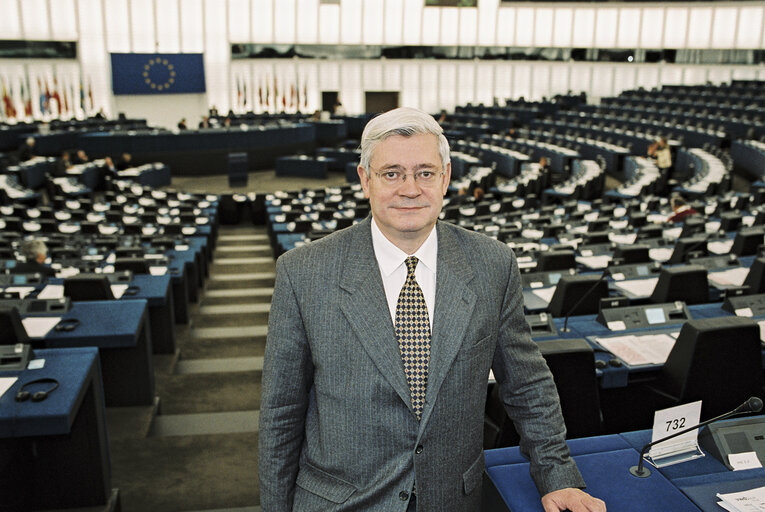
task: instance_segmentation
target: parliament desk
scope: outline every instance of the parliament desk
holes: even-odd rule
[[[134,274],[130,286],[135,293],[126,297],[134,299],[143,299],[147,301],[151,334],[152,351],[156,354],[171,354],[175,352],[175,314],[173,290],[171,286],[171,276],[168,274],[157,276],[146,274]]]
[[[41,369],[14,371],[0,371],[0,377],[19,377],[15,384],[0,397],[0,510],[32,510],[103,506],[110,502],[109,510],[118,509],[119,495],[111,490],[111,468],[104,409],[104,397],[97,349],[93,347],[62,349],[39,349],[34,351],[34,359],[44,359],[44,365]],[[22,384],[43,377],[56,379],[60,386],[44,400],[17,402],[14,397]]]
[[[148,308],[152,350],[156,354],[171,354],[175,352],[175,311],[173,289],[171,285],[172,276],[169,272],[163,275],[133,274],[127,288],[119,301],[138,299],[146,300]],[[61,278],[50,278],[46,284],[63,285],[65,280]],[[45,288],[45,284],[36,286],[40,290]]]
[[[650,441],[651,431],[640,431],[628,433],[568,440],[570,451],[587,484],[587,492],[605,501],[609,512],[666,511],[678,512],[693,511],[715,512],[722,510],[717,504],[716,493],[740,491],[765,486],[765,469],[761,468],[731,472],[720,462],[709,454],[701,458],[657,469],[646,463],[651,472],[648,478],[639,478],[629,474],[629,468],[638,464],[640,449]],[[485,450],[486,471],[484,481],[484,512],[527,512],[542,511],[539,494],[530,477],[528,460],[521,454],[518,447]]]
[[[76,326],[71,330],[58,330],[54,328],[42,339],[33,341],[33,346],[40,345],[47,348],[98,347],[103,376],[103,384],[106,406],[129,406],[152,405],[154,400],[154,373],[151,355],[152,347],[146,300],[120,300],[114,301],[73,302],[70,310],[63,315],[60,323],[74,322]]]
[[[276,158],[275,173],[277,177],[303,177],[317,179],[326,179],[327,175],[329,160],[324,157],[310,158],[303,155],[299,156],[288,156]]]
[[[225,174],[228,154],[235,152],[247,152],[250,170],[263,169],[272,166],[276,157],[314,149],[316,138],[316,129],[311,123],[296,123],[281,125],[273,124],[266,125],[228,128],[213,128],[175,132],[143,129],[132,131],[96,132],[80,134],[77,138],[75,147],[83,148],[91,157],[101,157],[127,152],[132,154],[136,165],[160,161],[169,166],[174,175],[207,175],[211,171]]]

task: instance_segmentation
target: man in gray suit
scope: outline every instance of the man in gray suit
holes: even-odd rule
[[[362,136],[359,176],[372,213],[371,218],[286,254],[278,259],[263,373],[259,459],[261,505],[264,512],[295,511],[392,511],[447,512],[480,510],[483,463],[482,439],[488,370],[493,370],[507,410],[522,437],[521,448],[531,459],[531,473],[546,511],[605,512],[605,504],[580,490],[585,485],[565,445],[565,429],[554,382],[525,322],[519,272],[514,254],[502,243],[437,220],[450,178],[449,148],[440,126],[427,113],[401,107],[370,120]]]

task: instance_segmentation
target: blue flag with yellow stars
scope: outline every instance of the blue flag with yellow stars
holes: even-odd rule
[[[114,95],[161,94],[188,93],[202,93],[206,92],[203,54],[137,54],[111,53],[112,75],[112,87]]]

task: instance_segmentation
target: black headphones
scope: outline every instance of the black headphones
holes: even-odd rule
[[[79,326],[80,322],[77,318],[69,318],[68,319],[64,319],[59,322],[54,328],[55,331],[62,332],[67,332],[72,331]]]
[[[39,402],[45,400],[49,394],[59,387],[59,383],[56,379],[50,378],[41,378],[24,383],[16,394],[15,399],[18,402],[22,402],[31,398],[31,402]],[[37,391],[33,393],[25,390],[25,388],[35,384],[51,384],[50,388],[46,390]]]

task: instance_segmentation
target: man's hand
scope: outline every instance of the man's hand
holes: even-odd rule
[[[606,505],[602,500],[593,497],[579,489],[573,488],[566,488],[550,492],[543,496],[541,500],[545,512],[561,512],[567,510],[574,512],[606,512]]]

